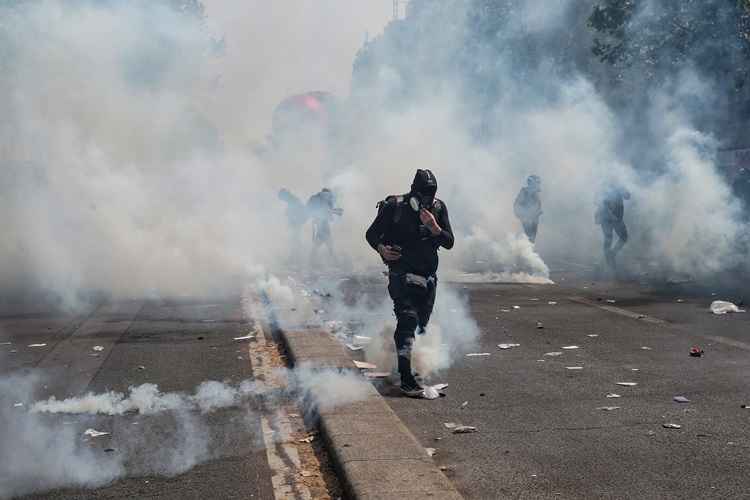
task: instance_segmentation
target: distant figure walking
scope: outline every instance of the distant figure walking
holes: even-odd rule
[[[628,240],[628,233],[627,228],[624,222],[624,200],[630,200],[630,192],[621,186],[609,184],[602,192],[599,199],[595,218],[595,223],[601,226],[604,238],[603,250],[605,259],[608,265],[612,270],[616,270],[616,257]],[[613,232],[617,234],[618,238],[617,242],[613,247]]]
[[[540,194],[541,190],[541,180],[539,176],[535,175],[530,175],[527,179],[527,185],[521,189],[516,198],[514,204],[514,213],[521,223],[525,233],[530,241],[534,244],[536,239],[538,230],[539,220],[542,213]]]
[[[327,188],[323,188],[320,192],[315,194],[308,200],[307,209],[313,221],[313,246],[311,256],[312,261],[316,260],[319,247],[325,245],[328,249],[330,258],[335,261],[335,255],[333,244],[330,224],[334,215],[341,216],[344,210],[335,206],[335,197],[333,192]]]

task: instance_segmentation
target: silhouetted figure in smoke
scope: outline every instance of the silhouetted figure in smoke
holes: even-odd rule
[[[286,211],[287,223],[289,234],[289,248],[290,260],[295,261],[299,256],[298,252],[301,247],[301,239],[302,229],[308,218],[308,214],[307,209],[304,203],[287,189],[281,189],[278,194],[279,199],[286,203],[287,206]]]
[[[366,238],[371,247],[377,251],[389,269],[389,280],[388,291],[394,303],[394,312],[397,319],[396,331],[394,335],[402,392],[408,396],[419,397],[423,391],[411,370],[411,353],[417,327],[423,334],[433,310],[436,293],[439,246],[450,250],[455,244],[446,205],[435,197],[438,183],[430,170],[417,170],[410,192],[404,195],[388,197],[378,204],[378,214],[366,233]]]
[[[750,170],[742,167],[739,171],[737,176],[732,183],[732,191],[734,195],[741,203],[741,220],[746,223],[750,220]]]
[[[527,178],[527,185],[521,189],[514,202],[514,212],[516,216],[522,224],[525,233],[530,241],[534,243],[537,235],[539,220],[542,213],[540,196],[541,188],[541,179],[536,175],[532,175]]]
[[[605,259],[608,265],[612,270],[616,270],[616,257],[629,238],[627,228],[624,222],[624,200],[630,200],[630,194],[625,188],[615,185],[608,185],[601,193],[595,217],[595,222],[601,226],[604,237],[604,247],[603,245]],[[617,234],[618,238],[617,242],[613,247],[613,232]]]
[[[323,245],[327,246],[330,258],[335,261],[335,255],[332,238],[330,223],[334,215],[342,216],[343,210],[335,207],[335,197],[332,191],[328,188],[324,188],[319,192],[312,196],[308,201],[307,208],[313,222],[313,245],[311,257],[311,262],[316,260],[319,247]]]

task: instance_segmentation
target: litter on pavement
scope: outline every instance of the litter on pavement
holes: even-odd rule
[[[517,310],[521,308],[521,307],[517,305],[513,305],[515,306],[512,306],[512,308]]]
[[[466,408],[468,405],[469,404],[468,401],[464,401],[461,405],[460,407],[462,408]]]
[[[579,349],[579,346],[575,345],[570,345],[572,346],[565,346],[561,347],[562,349],[567,350],[572,350]]]
[[[312,443],[315,439],[315,435],[312,434],[302,439],[298,440],[299,443]]]
[[[433,448],[425,448],[427,455],[431,457],[435,455],[437,453],[437,449]]]
[[[547,352],[549,353],[545,353],[544,356],[548,356],[552,357],[559,356],[563,354],[562,352]]]
[[[371,363],[354,360],[353,361],[353,362],[357,368],[362,369],[371,369],[373,370],[377,368],[377,365]]]
[[[458,428],[458,424],[451,422],[447,422],[443,424],[446,428],[451,430],[456,428],[457,426]]]
[[[390,376],[390,372],[365,372],[365,377],[373,379],[386,378]]]
[[[21,402],[13,404],[13,407],[19,408],[17,407],[23,407],[23,403],[19,403]]]
[[[0,342],[0,345],[12,345],[12,342]]]
[[[642,345],[641,350],[652,350],[652,348],[651,347],[643,346]]]
[[[104,347],[99,345],[96,345],[95,347],[94,345],[92,349],[97,352],[100,352],[104,350]]]
[[[736,305],[730,302],[716,300],[718,301],[713,301],[710,307],[711,312],[716,315],[721,315],[729,313],[743,313],[746,311],[741,309]]]
[[[683,425],[671,423],[666,423],[662,425],[662,426],[667,429],[681,429]]]
[[[87,429],[84,433],[85,436],[89,436],[94,438],[103,436],[108,435],[111,433],[107,432],[98,431],[94,429],[90,428],[91,429]]]
[[[583,367],[581,366],[569,366],[565,368],[568,370],[583,370]]]
[[[744,404],[740,406],[742,407],[740,408],[745,409],[750,409],[750,405]]]
[[[31,344],[27,346],[31,348],[41,347],[44,347],[48,344],[44,343],[39,343],[37,344]]]
[[[549,300],[548,305],[557,305],[557,302],[555,301],[550,301]]]
[[[703,349],[698,346],[692,346],[688,354],[692,357],[701,357],[704,353]]]
[[[238,341],[254,339],[256,335],[252,334],[247,334],[249,335],[238,337],[236,337],[232,340]]]
[[[683,396],[676,396],[672,399],[676,402],[681,403],[689,403],[690,401],[689,399]]]
[[[346,347],[352,351],[358,351],[363,349],[364,347],[364,346],[347,343],[346,346]]]
[[[621,395],[614,393],[610,393],[606,395],[606,398],[614,399],[615,398],[621,398]]]
[[[627,387],[633,387],[639,385],[635,382],[617,382],[616,385]]]
[[[597,410],[604,411],[612,411],[622,408],[618,406],[604,406],[602,407],[598,407]]]
[[[599,336],[598,334],[588,334],[587,336],[591,338],[595,338]]]
[[[539,329],[543,329],[544,327],[543,323],[538,321],[536,324],[536,328]]]
[[[453,433],[456,434],[473,433],[477,432],[477,428],[472,426],[471,426],[459,425],[461,426],[457,426],[453,429]]]
[[[492,354],[488,353],[470,353],[465,355],[468,357],[484,357],[489,356]]]
[[[516,343],[502,343],[497,346],[500,349],[505,350],[520,346],[520,344]]]

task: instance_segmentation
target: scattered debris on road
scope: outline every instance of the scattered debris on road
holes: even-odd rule
[[[437,449],[433,448],[425,448],[426,452],[428,456],[432,457],[437,453]]]
[[[607,299],[606,302],[611,304],[615,304],[616,302],[616,300],[612,299]]]
[[[683,425],[671,423],[665,423],[661,426],[667,429],[681,429]]]
[[[588,334],[587,336],[591,338],[595,338],[599,336],[598,334]]]
[[[451,422],[448,422],[444,423],[444,425],[447,429],[452,430],[458,427],[458,424]]]
[[[517,310],[521,308],[520,306],[516,305],[512,306],[512,308],[516,310]]]
[[[617,382],[616,385],[627,387],[633,387],[639,385],[635,382]]]
[[[315,435],[313,434],[311,434],[306,437],[297,441],[300,443],[308,443],[306,444],[312,443],[315,439]]]
[[[390,376],[390,372],[365,372],[365,377],[372,379],[377,379],[386,378]]]
[[[467,407],[469,403],[467,402],[469,401],[465,401],[461,404],[460,408],[462,408],[462,409]]]
[[[516,343],[502,343],[497,346],[500,349],[505,350],[520,346],[520,344]]]
[[[678,403],[689,403],[690,401],[689,399],[683,396],[675,396],[672,400]]]
[[[255,339],[255,334],[247,334],[249,335],[238,337],[236,337],[232,340],[239,341]]]
[[[568,370],[583,370],[583,367],[581,366],[569,366],[565,368]]]
[[[44,343],[38,343],[36,344],[32,344],[28,345],[28,347],[33,348],[44,347],[48,344]]]
[[[647,346],[643,346],[639,349],[644,350],[652,350],[652,348]]]
[[[614,399],[617,398],[621,398],[621,395],[614,393],[610,393],[606,395],[606,398]]]
[[[549,300],[548,305],[557,305],[557,302],[555,301],[550,301]]]
[[[484,352],[486,353],[472,353],[466,354],[466,357],[484,357],[489,356],[492,354],[490,353]]]
[[[23,403],[19,402],[14,404],[13,403],[13,407],[19,408],[17,407],[23,407]]]
[[[558,352],[560,351],[556,352],[549,352],[544,354],[544,356],[548,356],[553,357],[562,355],[564,353],[563,352]]]
[[[95,345],[97,346],[93,346],[92,349],[97,352],[100,352],[104,350],[104,347],[99,345]]]
[[[478,428],[471,426],[459,425],[454,428],[453,431],[454,434],[459,434],[474,433],[478,432]]]
[[[377,368],[377,365],[371,363],[354,360],[353,361],[353,362],[357,368],[362,369],[368,369],[373,370]]]
[[[358,351],[363,349],[365,347],[361,345],[355,345],[347,342],[346,347],[352,351]]]
[[[568,350],[572,350],[579,349],[579,346],[575,345],[570,345],[572,346],[565,346],[561,347],[561,349]]]
[[[536,326],[537,329],[544,329],[544,326],[542,322],[537,321]]]
[[[718,301],[713,301],[710,307],[711,312],[716,315],[721,315],[729,313],[743,313],[747,311],[741,309],[733,303],[725,301]]]
[[[108,432],[98,431],[94,429],[90,428],[84,432],[84,436],[89,436],[93,438],[95,438],[105,436],[111,434]]]
[[[690,348],[689,355],[692,357],[701,357],[704,353],[703,349],[698,346],[694,346]]]
[[[598,407],[597,410],[602,411],[615,411],[613,410],[621,409],[621,407],[617,406],[604,406],[602,407]]]

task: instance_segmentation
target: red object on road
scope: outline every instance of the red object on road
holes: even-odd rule
[[[690,350],[690,356],[693,357],[701,357],[704,353],[704,352],[701,348],[697,346],[693,346]]]

